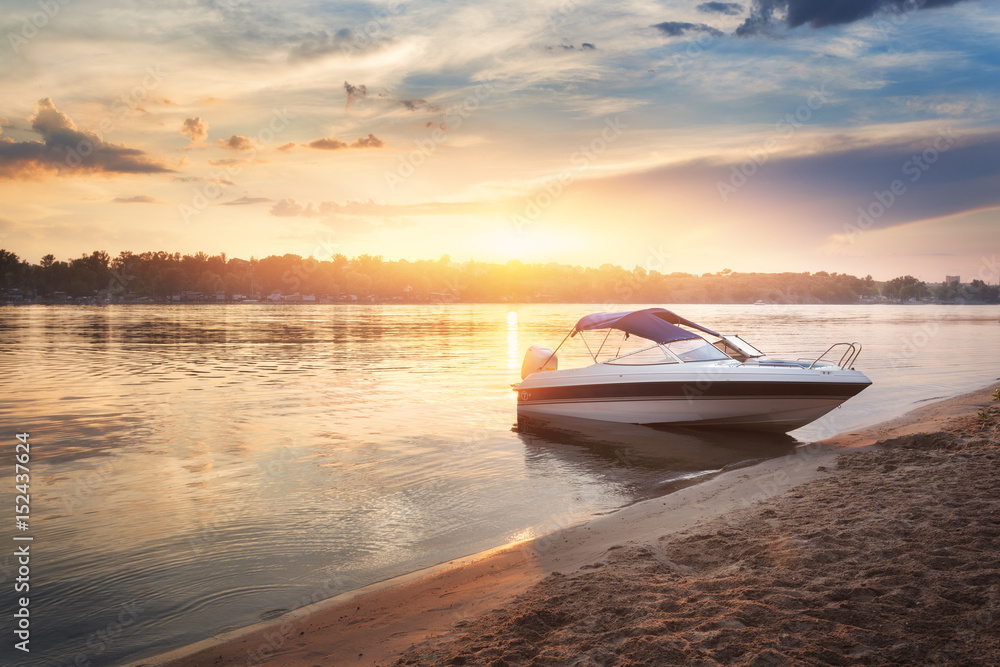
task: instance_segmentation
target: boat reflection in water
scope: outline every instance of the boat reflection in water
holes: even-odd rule
[[[564,474],[570,471],[599,484],[616,487],[631,502],[664,494],[704,480],[718,473],[793,453],[804,443],[784,433],[726,429],[636,425],[566,417],[530,417],[520,416],[515,429],[526,448],[526,460],[530,469],[543,475],[550,471]]]

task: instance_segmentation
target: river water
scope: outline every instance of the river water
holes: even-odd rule
[[[675,488],[709,471],[791,451],[795,445],[884,420],[928,401],[981,387],[1000,376],[1000,308],[961,306],[678,306],[679,314],[717,330],[742,335],[773,357],[817,356],[832,342],[847,340],[865,344],[857,365],[875,384],[827,417],[788,436],[664,431],[629,426],[572,430],[517,431],[512,383],[518,381],[522,354],[531,343],[555,346],[580,316],[602,308],[583,305],[449,305],[434,306],[29,306],[0,308],[0,368],[5,382],[0,409],[8,459],[0,571],[7,638],[0,650],[4,665],[120,664],[270,617],[286,609],[445,561],[543,533]],[[14,553],[14,433],[31,434],[31,486],[30,545],[31,654],[13,651]],[[561,367],[584,361],[584,350],[563,349]]]

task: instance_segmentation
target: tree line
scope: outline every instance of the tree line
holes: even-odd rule
[[[364,254],[353,258],[338,254],[324,261],[292,254],[245,260],[218,255],[123,251],[115,257],[99,250],[65,262],[48,253],[36,265],[0,248],[0,285],[8,296],[14,291],[30,298],[49,299],[63,295],[76,299],[96,296],[165,299],[181,294],[224,295],[228,298],[260,298],[272,294],[309,294],[338,300],[352,295],[360,300],[421,302],[451,300],[470,302],[531,301],[602,303],[811,303],[846,304],[866,300],[906,301],[933,298],[948,302],[998,303],[1000,288],[975,280],[966,285],[954,284],[930,286],[909,275],[882,282],[841,273],[738,273],[727,269],[713,274],[662,273],[638,267],[630,270],[609,263],[596,268],[550,263],[525,264],[514,259],[504,264],[474,262],[456,263],[447,254],[436,260],[388,261],[381,256]]]

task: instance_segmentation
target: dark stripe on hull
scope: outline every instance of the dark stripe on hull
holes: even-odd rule
[[[871,383],[789,382],[747,381],[685,381],[681,382],[654,382],[614,383],[556,387],[526,388],[518,391],[518,402],[524,404],[529,404],[559,401],[615,400],[700,399],[724,398],[773,399],[813,397],[833,398],[845,401],[868,387]]]
[[[838,397],[787,397],[778,398],[726,397],[688,399],[677,397],[670,398],[578,399],[520,402],[517,406],[518,415],[543,416],[554,416],[624,423],[653,425],[714,426],[785,432],[801,427],[819,418],[842,404],[846,399]]]

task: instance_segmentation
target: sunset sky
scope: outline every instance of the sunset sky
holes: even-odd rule
[[[637,265],[660,271],[838,271],[884,279],[907,273],[937,283],[947,274],[999,281],[1000,234],[1000,6],[987,0],[753,0],[749,2],[544,0],[453,3],[425,2],[11,0],[0,5],[0,245],[35,264],[47,252],[64,261],[95,249],[219,253],[245,258],[290,253],[319,258],[366,253],[398,258],[544,262]]]

